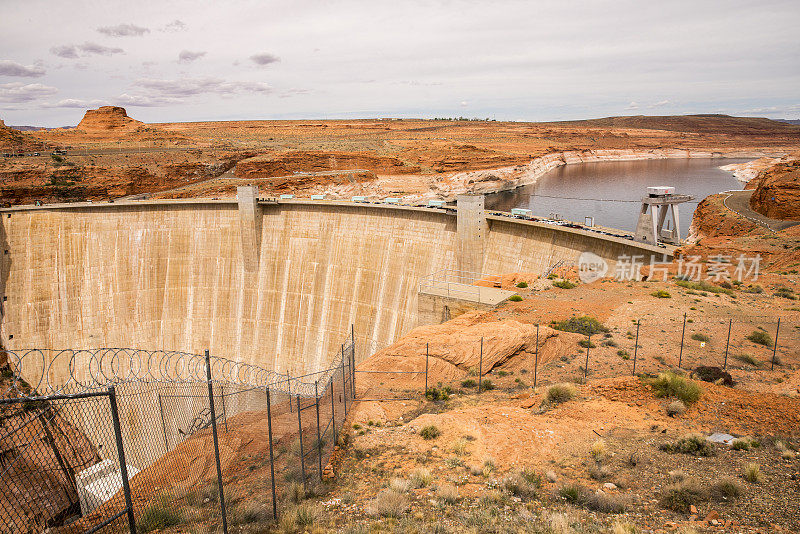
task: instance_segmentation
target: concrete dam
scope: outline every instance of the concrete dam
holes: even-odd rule
[[[482,197],[460,197],[457,210],[331,201],[259,200],[253,188],[240,188],[238,200],[145,201],[14,207],[0,211],[0,238],[3,250],[0,284],[3,300],[0,340],[6,349],[125,347],[202,352],[295,375],[322,369],[335,357],[340,344],[354,328],[359,360],[398,339],[421,321],[418,305],[419,280],[427,274],[447,269],[496,274],[516,272],[540,273],[560,260],[573,265],[582,251],[590,251],[607,260],[611,274],[618,255],[671,255],[670,250],[586,230],[486,214]],[[58,383],[63,370],[54,365],[49,370],[50,383]],[[24,374],[43,370],[23,369]]]

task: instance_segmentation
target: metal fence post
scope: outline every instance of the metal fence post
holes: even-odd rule
[[[210,355],[207,349],[205,352],[207,375],[207,380],[209,404],[212,429],[212,433],[216,466],[221,511],[222,519],[223,533],[227,534],[227,522],[223,483],[221,466],[219,454],[218,436],[214,400],[213,385],[211,371]]]
[[[119,418],[115,387],[113,385],[108,388],[109,401],[113,425],[120,468],[120,472],[127,512],[129,530],[131,534],[136,534],[136,527],[131,496],[129,481]]]
[[[316,411],[317,433],[317,441],[318,463],[320,482],[322,482],[322,443],[320,429],[320,416],[319,407],[318,384],[318,379],[315,383],[315,403]]]
[[[536,390],[538,370],[539,348],[539,324],[536,324],[536,344],[535,359],[534,380],[533,387],[534,391]]]
[[[345,363],[344,345],[342,345],[342,361],[341,359],[342,366],[341,371],[342,373],[343,391],[344,413],[346,418],[347,412],[347,401],[346,382]]]
[[[480,344],[480,358],[479,362],[478,389],[478,394],[480,394],[482,389],[482,370],[483,348],[483,337],[481,337]]]
[[[725,353],[724,358],[724,362],[723,369],[727,369],[727,363],[729,348],[730,335],[731,331],[732,323],[732,319],[729,319],[729,327],[727,336]]]
[[[306,479],[304,457],[302,429],[301,406],[300,401],[300,397],[299,395],[296,397],[297,401],[298,425],[299,444],[300,450],[301,471],[302,475],[303,488],[306,489]],[[291,399],[290,404],[291,406]]]
[[[638,351],[638,343],[640,323],[640,320],[637,320],[637,328],[636,332],[634,352],[633,369],[632,375],[635,376],[636,367]]]
[[[584,378],[586,379],[588,378],[588,374],[589,356],[591,344],[591,334],[589,334],[587,338],[586,355],[586,362],[584,370]]]
[[[683,325],[681,341],[678,368],[682,368],[682,356],[684,345],[685,334],[685,330],[687,318],[687,314],[685,313],[684,312],[683,321]]]
[[[430,344],[426,343],[426,349],[425,372],[425,384],[424,395],[427,395],[428,387],[428,380],[429,374],[428,376],[429,368],[429,345]]]
[[[329,384],[330,388],[331,396],[332,418],[332,428],[333,444],[335,445],[338,440],[338,432],[336,428],[335,415],[335,406],[334,387],[334,383],[332,379]]]
[[[291,391],[291,386],[290,375],[287,370],[287,391],[289,398],[289,403],[290,413],[292,412]]]
[[[272,497],[273,519],[277,521],[277,503],[274,464],[273,442],[273,438],[271,416],[271,403],[269,386],[266,389],[267,415],[269,447],[270,461],[271,481]]]
[[[780,329],[780,318],[778,318],[774,343],[773,346],[773,352],[771,366],[771,370],[774,370],[775,361],[776,357],[776,353],[778,342],[778,337]]]

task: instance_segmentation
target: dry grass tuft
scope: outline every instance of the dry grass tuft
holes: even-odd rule
[[[410,481],[411,485],[415,488],[419,488],[426,487],[430,485],[432,481],[432,477],[431,472],[427,469],[423,468],[419,468],[412,471],[410,477]]]
[[[398,518],[405,514],[410,505],[409,499],[403,494],[389,488],[380,491],[377,496],[366,505],[365,510],[368,515],[375,517],[379,516],[386,517],[393,517]]]
[[[607,459],[609,453],[607,444],[603,438],[594,442],[590,450],[591,455],[596,462],[601,462]]]
[[[443,484],[438,486],[436,490],[436,496],[440,499],[446,503],[451,504],[455,503],[458,500],[459,496],[458,488],[451,484]]]
[[[667,405],[666,409],[667,413],[670,417],[680,416],[684,413],[686,409],[686,405],[680,400],[675,400]]]
[[[755,463],[749,463],[744,466],[743,472],[743,478],[747,481],[751,483],[756,484],[761,482],[763,478],[760,470],[760,466]]]

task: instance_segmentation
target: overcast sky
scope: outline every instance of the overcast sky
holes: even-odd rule
[[[86,109],[108,104],[125,106],[132,117],[148,122],[282,118],[425,117],[461,116],[517,120],[564,120],[618,115],[712,113],[780,118],[800,118],[800,0],[651,1],[645,0],[518,1],[300,1],[73,1],[3,0],[0,4],[0,116],[7,124],[76,125]]]

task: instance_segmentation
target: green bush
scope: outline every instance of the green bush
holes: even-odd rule
[[[660,450],[671,453],[680,453],[706,457],[714,456],[717,452],[705,437],[699,434],[690,434],[670,443],[665,443],[660,446]]]
[[[449,400],[450,395],[452,392],[451,388],[448,386],[440,388],[432,387],[426,391],[426,399],[433,401],[445,401]]]
[[[688,513],[691,506],[707,499],[707,494],[694,479],[688,479],[666,487],[660,500],[662,506],[667,509],[681,513]]]
[[[549,389],[548,387],[546,400],[552,404],[556,404],[568,401],[575,397],[577,394],[577,390],[571,385],[566,383],[562,383],[551,386]]]
[[[625,360],[629,360],[630,359],[630,355],[628,351],[623,349],[621,349],[617,351],[617,355],[621,357]]]
[[[773,345],[773,341],[770,335],[766,332],[762,330],[755,330],[749,335],[745,338],[754,343],[762,345],[771,348]]]
[[[753,355],[749,354],[740,354],[738,355],[734,355],[734,358],[742,362],[757,368],[761,364]]]
[[[423,427],[420,431],[420,435],[423,439],[427,440],[431,440],[437,438],[441,433],[439,429],[434,425],[430,425]]]
[[[481,382],[481,389],[487,391],[494,389],[494,384],[490,381],[492,380],[484,379]]]
[[[798,296],[790,289],[786,287],[779,287],[774,294],[774,296],[785,298],[791,300],[798,300]]]
[[[523,298],[519,295],[513,295],[509,297],[508,300],[514,302],[519,302],[523,300]]]
[[[671,295],[668,291],[664,290],[659,290],[652,293],[650,294],[653,296],[657,298],[671,298]]]
[[[520,281],[516,286],[516,287],[521,288],[527,288],[528,286],[527,282],[523,281]]]
[[[733,290],[715,285],[705,281],[694,282],[685,280],[676,280],[676,285],[692,290],[713,293],[724,293],[729,295],[733,295]]]
[[[139,517],[137,525],[137,530],[145,533],[178,525],[184,522],[184,518],[181,509],[175,508],[169,503],[167,499],[161,499],[158,503],[146,508]]]
[[[464,388],[472,388],[476,387],[477,384],[475,380],[471,379],[466,379],[461,382],[461,386]]]
[[[550,326],[557,330],[569,332],[579,333],[587,336],[607,332],[610,330],[593,317],[587,316],[574,317],[574,316],[569,319],[560,321],[555,321],[551,322]]]
[[[557,281],[553,282],[553,286],[556,287],[564,289],[571,289],[577,287],[577,284],[571,282],[567,280],[559,280],[561,281]]]
[[[704,334],[700,333],[695,333],[691,335],[691,339],[703,342],[710,342],[710,337]]]
[[[700,398],[702,391],[698,384],[687,378],[678,375],[670,370],[659,374],[657,378],[651,380],[650,384],[658,397],[675,397],[682,401],[687,406],[695,402]]]
[[[596,344],[593,343],[587,339],[583,339],[585,340],[580,340],[578,344],[582,347],[585,348],[595,348]]]

